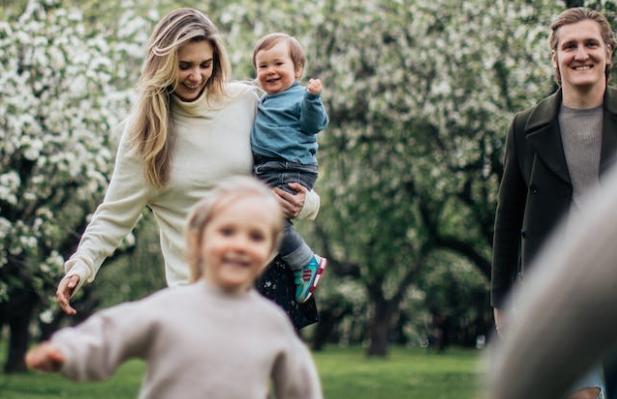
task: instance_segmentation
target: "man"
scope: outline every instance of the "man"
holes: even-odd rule
[[[607,87],[612,63],[611,59],[615,41],[610,25],[602,14],[585,8],[573,8],[565,11],[557,17],[551,26],[550,45],[559,90],[533,107],[516,115],[513,120],[507,137],[504,172],[500,188],[496,215],[492,265],[491,296],[497,332],[503,338],[507,333],[507,317],[501,309],[517,277],[523,278],[528,266],[560,220],[572,211],[584,212],[586,194],[598,185],[601,175],[611,164],[617,149],[617,91]],[[574,386],[569,399],[598,398],[602,387],[598,369],[586,380]]]

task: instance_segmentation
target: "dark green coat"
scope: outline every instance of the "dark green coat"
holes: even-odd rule
[[[558,115],[562,100],[562,92],[560,90],[541,101],[535,106],[514,116],[507,137],[505,153],[504,172],[499,191],[493,246],[491,289],[491,305],[500,307],[519,273],[523,274],[526,267],[554,228],[570,209],[573,191],[560,133]],[[617,90],[608,88],[605,94],[600,174],[604,172],[612,162],[617,150]]]

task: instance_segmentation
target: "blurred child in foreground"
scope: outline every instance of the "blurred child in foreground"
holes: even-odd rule
[[[186,399],[210,397],[232,399],[265,399],[271,387],[277,398],[322,398],[318,376],[309,351],[299,338],[285,313],[272,302],[262,297],[252,286],[278,248],[283,228],[283,217],[277,201],[266,186],[250,177],[234,177],[220,184],[195,206],[189,218],[186,237],[192,285],[165,289],[142,300],[109,308],[94,315],[78,327],[60,330],[48,341],[36,346],[27,353],[26,360],[28,367],[44,371],[57,371],[76,381],[102,380],[111,377],[119,365],[131,358],[144,359],[148,369],[138,398],[181,398]]]

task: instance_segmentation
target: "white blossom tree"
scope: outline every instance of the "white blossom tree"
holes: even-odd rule
[[[112,33],[123,46],[112,46],[105,27],[87,23],[79,9],[61,7],[60,2],[52,0],[42,1],[32,0],[18,20],[0,22],[0,242],[0,321],[8,323],[11,331],[11,342],[6,371],[23,370],[23,354],[28,341],[28,325],[38,304],[45,302],[62,273],[61,268],[65,258],[74,250],[89,215],[102,197],[113,165],[113,156],[120,122],[127,115],[130,93],[125,81],[135,79],[145,40],[142,31],[148,33],[150,21],[133,16]],[[120,90],[115,84],[121,81],[125,89]],[[127,10],[125,18],[132,14]]]
[[[323,96],[332,122],[320,138],[321,176],[316,188],[322,196],[322,208],[316,223],[306,226],[307,240],[316,250],[331,259],[331,267],[318,294],[322,308],[340,318],[340,312],[330,312],[350,286],[363,289],[369,328],[369,354],[384,355],[402,305],[418,287],[419,277],[434,260],[438,251],[449,251],[473,265],[487,288],[490,271],[490,255],[496,194],[501,172],[505,133],[513,113],[526,108],[554,90],[548,38],[550,22],[564,7],[564,2],[548,0],[487,1],[483,0],[386,0],[378,2],[321,0],[296,2],[288,7],[276,1],[259,2],[241,1],[220,10],[220,19],[226,31],[237,76],[250,76],[250,49],[256,38],[270,31],[281,30],[296,35],[309,54],[306,77],[317,75],[326,83]],[[340,306],[342,313],[357,306],[355,293],[350,306]]]
[[[354,276],[353,283],[364,287],[368,303],[370,354],[384,355],[399,308],[436,250],[449,249],[473,262],[486,280],[489,272],[489,259],[495,196],[501,169],[501,147],[512,112],[530,105],[551,91],[550,51],[546,43],[549,22],[560,5],[549,1],[484,1],[421,0],[368,2],[359,0],[296,3],[297,18],[269,19],[271,7],[252,8],[239,6],[229,21],[248,20],[254,35],[258,36],[269,30],[286,30],[298,36],[308,51],[309,75],[318,74],[325,83],[324,98],[332,121],[321,139],[319,157],[322,173],[317,188],[324,200],[320,216],[313,226],[314,236],[308,241],[332,260],[331,274]],[[318,293],[327,301],[328,291],[325,287]]]

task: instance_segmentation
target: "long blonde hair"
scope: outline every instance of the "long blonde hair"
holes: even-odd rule
[[[171,94],[177,89],[179,68],[177,54],[180,47],[189,42],[207,41],[213,46],[213,73],[206,83],[207,101],[225,96],[225,83],[230,77],[230,65],[224,45],[215,26],[205,15],[191,8],[180,8],[166,15],[156,26],[149,40],[148,53],[144,62],[138,84],[139,97],[133,112],[129,128],[131,147],[143,158],[145,179],[153,187],[162,189],[168,181],[171,167],[175,133],[170,113]]]
[[[204,233],[207,226],[216,216],[220,210],[240,199],[253,198],[263,202],[263,211],[273,215],[273,223],[272,228],[273,240],[272,255],[277,251],[283,238],[284,220],[280,206],[269,188],[262,182],[251,176],[234,176],[220,183],[194,206],[188,219],[186,232],[187,248],[186,252],[190,271],[190,282],[194,282],[200,279],[203,274],[203,260],[200,256]]]

